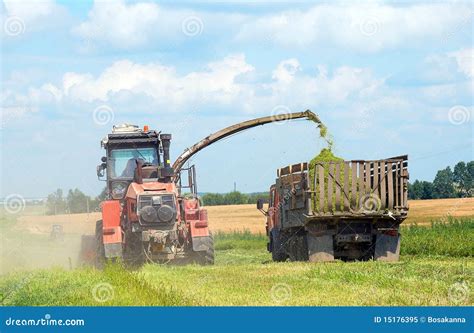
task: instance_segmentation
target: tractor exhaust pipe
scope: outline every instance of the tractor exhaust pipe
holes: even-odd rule
[[[161,171],[161,176],[164,178],[172,177],[174,174],[173,168],[171,167],[170,154],[170,142],[172,137],[171,134],[161,134],[160,136],[161,144],[163,151],[163,164],[164,168]]]

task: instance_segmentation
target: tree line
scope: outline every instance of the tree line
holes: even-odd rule
[[[474,160],[466,163],[461,161],[456,164],[453,170],[448,166],[444,169],[438,171],[433,182],[416,180],[412,183],[408,183],[408,195],[409,199],[434,199],[447,198],[470,197],[474,196]],[[47,197],[46,204],[47,208],[46,213],[50,215],[70,213],[81,213],[99,211],[101,202],[106,199],[106,188],[96,197],[89,197],[77,188],[75,189],[70,189],[65,196],[62,189],[58,189]],[[245,194],[238,191],[234,191],[227,193],[205,193],[201,195],[201,199],[204,206],[226,205],[255,204],[260,197],[266,201],[268,198],[268,192],[261,192]]]
[[[106,195],[105,190],[97,197],[92,197],[88,196],[78,189],[70,189],[67,193],[67,195],[64,194],[62,189],[58,189],[54,192],[48,195],[46,202],[46,215],[52,215],[70,213],[72,214],[99,211],[99,206],[101,201],[105,200]]]
[[[416,180],[412,183],[408,183],[408,199],[430,199],[451,198],[474,197],[474,160],[466,163],[461,161],[456,164],[453,170],[448,166],[444,169],[438,171],[433,181],[434,182]]]
[[[47,215],[84,213],[96,211],[100,211],[100,203],[106,199],[106,189],[103,190],[99,196],[95,197],[88,196],[78,189],[70,189],[65,196],[63,189],[58,189],[54,192],[48,195],[46,202],[46,213]],[[258,198],[262,198],[266,200],[268,197],[268,193],[253,193],[247,194],[235,191],[223,194],[219,193],[206,193],[201,196],[202,203],[206,206],[223,205],[254,204],[256,203]]]
[[[201,200],[205,206],[226,205],[252,204],[256,204],[257,200],[260,198],[267,200],[269,195],[268,192],[260,192],[247,194],[237,191],[233,191],[228,193],[206,193],[201,196]]]

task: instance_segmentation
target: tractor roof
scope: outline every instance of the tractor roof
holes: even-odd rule
[[[123,124],[121,125],[114,125],[111,133],[101,140],[101,146],[105,148],[111,144],[119,144],[123,145],[132,144],[148,144],[146,143],[157,144],[159,141],[159,134],[161,133],[154,130],[148,130],[147,128],[144,130],[139,127],[135,125],[127,124]]]

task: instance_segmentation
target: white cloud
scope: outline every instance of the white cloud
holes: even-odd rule
[[[142,64],[134,63],[128,60],[117,61],[103,71],[100,75],[95,78],[90,74],[72,73],[66,73],[63,78],[62,93],[73,100],[79,100],[88,102],[109,100],[113,95],[122,92],[130,92],[136,94],[143,94],[152,98],[161,104],[168,103],[175,105],[180,105],[191,102],[198,103],[215,102],[226,103],[231,101],[240,93],[241,87],[236,81],[236,77],[255,70],[252,66],[246,63],[244,56],[240,54],[227,57],[220,61],[209,63],[204,71],[192,72],[179,77],[174,67],[155,63]]]
[[[88,42],[108,45],[121,49],[140,47],[152,48],[168,43],[178,43],[186,41],[189,35],[184,32],[183,22],[190,17],[196,17],[200,36],[210,37],[214,40],[221,39],[254,44],[271,43],[286,48],[335,47],[366,52],[373,52],[398,47],[415,46],[432,41],[443,42],[461,29],[461,22],[466,22],[466,12],[473,11],[467,3],[441,3],[406,5],[393,5],[374,2],[351,4],[344,3],[324,4],[314,5],[306,10],[285,10],[269,14],[235,13],[175,8],[146,2],[127,4],[122,0],[111,2],[95,2],[88,15],[88,19],[72,29],[73,33]]]
[[[56,26],[65,19],[67,15],[67,11],[53,0],[31,0],[27,1],[17,0],[3,0],[3,5],[5,9],[1,16],[2,34],[13,36],[34,31],[39,31],[49,27]]]
[[[253,113],[259,113],[280,104],[288,105],[292,108],[306,108],[312,106],[322,106],[344,105],[352,101],[365,101],[380,94],[385,79],[376,78],[370,69],[345,66],[337,68],[330,72],[323,66],[318,66],[318,74],[310,74],[307,67],[305,72],[298,60],[294,58],[284,60],[277,64],[271,79],[261,82],[251,81],[256,71],[254,67],[246,61],[243,53],[228,56],[218,61],[208,63],[203,70],[179,74],[174,67],[154,62],[142,64],[126,60],[117,61],[95,76],[89,73],[68,72],[64,74],[60,84],[47,83],[37,87],[29,87],[23,94],[17,90],[4,90],[1,95],[2,106],[7,107],[43,108],[45,105],[57,103],[64,105],[83,103],[109,103],[123,105],[152,103],[156,106],[165,106],[168,111],[187,109],[201,106]]]
[[[95,1],[93,6],[88,15],[88,20],[73,29],[74,33],[87,40],[106,41],[116,47],[120,48],[141,45],[147,42],[149,35],[152,31],[153,26],[155,26],[161,21],[165,20],[157,5],[152,3],[141,3],[126,5],[123,1],[105,2],[99,2]]]
[[[443,38],[445,34],[451,32],[459,25],[459,21],[465,17],[466,10],[470,10],[468,5],[459,4],[432,4],[395,6],[371,2],[363,4],[359,3],[352,5],[317,5],[307,10],[293,10],[262,16],[243,25],[236,39],[243,41],[253,41],[272,40],[275,44],[287,47],[328,46],[334,46],[353,49],[364,52],[371,52],[399,46],[416,45],[434,38]]]
[[[107,46],[111,46],[118,49],[129,49],[137,47],[153,48],[167,43],[173,46],[190,38],[203,34],[214,37],[228,35],[230,31],[238,29],[238,26],[245,16],[240,14],[199,11],[183,8],[175,8],[158,5],[156,3],[142,2],[128,4],[123,0],[119,0],[111,2],[96,1],[88,14],[87,20],[72,28],[72,33],[87,43],[83,49],[86,51]]]
[[[466,77],[473,78],[474,78],[474,49],[470,49],[466,48],[458,51],[447,54],[451,57],[454,57],[457,63],[458,67],[458,71],[463,73]]]

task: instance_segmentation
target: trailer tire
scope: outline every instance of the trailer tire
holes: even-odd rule
[[[106,261],[105,252],[105,248],[103,242],[103,221],[99,219],[96,223],[95,235],[96,251],[94,266],[98,269],[103,269],[104,266]]]
[[[287,261],[285,260],[289,257],[286,251],[287,239],[281,231],[275,228],[274,227],[271,231],[271,241],[272,259],[273,261],[280,262]]]

